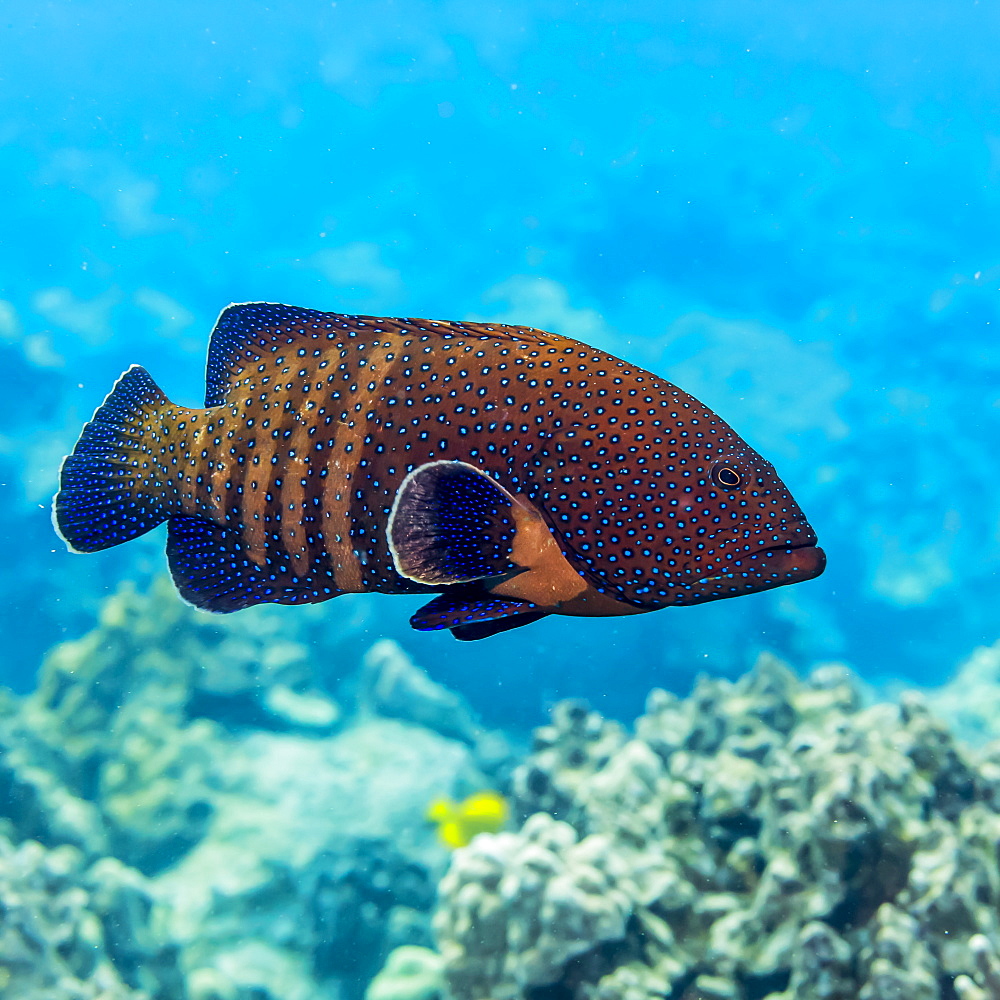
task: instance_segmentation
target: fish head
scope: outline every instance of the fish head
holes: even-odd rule
[[[597,591],[637,610],[695,604],[762,591],[814,578],[824,571],[826,559],[811,525],[770,462],[761,456],[709,408],[671,384],[658,381],[658,393],[647,382],[638,393],[646,404],[630,407],[631,419],[617,418],[612,428],[598,419],[577,422],[557,431],[546,451],[550,464],[543,499],[568,561]]]
[[[728,450],[713,462],[698,466],[694,471],[691,493],[685,492],[673,509],[677,511],[663,537],[663,547],[643,567],[653,579],[664,576],[662,566],[667,565],[666,583],[647,592],[657,604],[688,605],[753,593],[815,578],[824,571],[827,556],[817,545],[817,535],[773,465],[734,434]]]

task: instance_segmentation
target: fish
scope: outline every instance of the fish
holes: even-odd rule
[[[56,530],[72,552],[91,553],[119,545],[167,522],[167,565],[182,598],[199,608],[224,614],[262,603],[315,604],[347,593],[424,594],[432,598],[409,619],[416,631],[448,630],[461,641],[481,639],[555,615],[594,617],[624,616],[744,595],[816,578],[826,565],[816,534],[775,469],[712,410],[667,380],[585,343],[538,329],[507,324],[348,315],[270,303],[242,303],[224,308],[209,339],[204,408],[186,408],[170,402],[143,367],[134,365],[121,376],[62,463],[52,514]]]
[[[504,796],[494,791],[483,791],[472,794],[459,803],[444,797],[436,799],[429,806],[426,815],[428,821],[437,824],[439,840],[446,846],[453,849],[468,845],[475,836],[483,832],[493,833],[498,832],[506,826],[509,815],[509,807]]]

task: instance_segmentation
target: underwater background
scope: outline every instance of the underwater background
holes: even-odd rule
[[[359,996],[396,945],[434,946],[429,914],[451,855],[423,814],[435,797],[497,788],[516,825],[540,814],[522,838],[561,859],[597,836],[603,849],[685,837],[714,844],[728,860],[699,880],[686,870],[685,904],[656,910],[680,847],[657,884],[629,882],[618,909],[568,936],[619,948],[589,965],[565,942],[510,968],[469,971],[460,907],[434,918],[450,990],[460,1000],[631,998],[879,997],[872,972],[900,939],[926,951],[926,990],[907,997],[1000,997],[1000,940],[986,915],[908,901],[887,918],[880,907],[910,891],[920,850],[938,872],[949,836],[976,905],[1000,895],[994,806],[999,752],[965,749],[995,734],[997,675],[997,618],[1000,265],[1000,11],[979,2],[567,2],[111,2],[7,0],[0,13],[0,519],[6,556],[0,575],[2,720],[0,893],[23,876],[45,897],[62,878],[83,915],[52,919],[54,956],[99,939],[103,966],[73,966],[75,996],[239,999]],[[776,466],[816,529],[830,565],[817,581],[734,600],[609,621],[553,618],[471,646],[406,625],[421,599],[353,595],[310,608],[258,608],[221,620],[185,609],[164,584],[163,531],[87,559],[68,553],[49,523],[60,460],[123,369],[140,362],[176,403],[200,404],[208,333],[225,304],[258,299],[342,312],[515,322],[579,338],[667,377],[714,409]],[[727,966],[698,936],[726,915],[692,910],[691,893],[750,899],[786,827],[768,756],[804,742],[862,761],[906,757],[830,801],[869,802],[859,837],[879,847],[794,916],[782,952]],[[750,761],[720,812],[625,832],[594,817],[643,811],[629,781],[608,778],[597,806],[579,792],[622,748],[655,802],[690,802],[708,795],[699,775]],[[54,979],[30,986],[17,970],[45,965],[0,918],[0,995],[61,999]],[[514,841],[481,857],[458,850],[441,898],[490,881],[481,865],[519,865]],[[843,992],[808,992],[786,955],[844,953]],[[373,996],[443,996],[436,956],[415,952],[426,991]],[[818,851],[815,880],[843,846],[816,847],[814,815],[791,838]],[[963,678],[931,697],[941,723],[897,692],[948,684],[963,663]],[[660,970],[647,987],[600,978],[631,962]],[[713,933],[742,942],[733,920],[778,927],[754,902]],[[959,958],[934,944],[954,924],[972,942]],[[855,893],[869,862],[882,873],[878,898]],[[810,788],[834,784],[834,764],[816,761]],[[272,950],[247,958],[232,942],[258,936]],[[676,966],[639,954],[656,935]],[[838,724],[857,745],[827,745]],[[606,898],[626,876],[603,871]],[[765,845],[737,863],[735,843]]]

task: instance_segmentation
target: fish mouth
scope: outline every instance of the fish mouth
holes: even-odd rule
[[[827,557],[823,549],[816,545],[812,540],[795,545],[783,544],[760,549],[740,558],[737,565],[726,572],[698,580],[702,584],[732,578],[749,570],[754,571],[762,577],[776,578],[772,586],[777,585],[779,577],[781,583],[799,582],[815,578],[822,574],[826,566]]]
[[[769,554],[768,567],[770,571],[780,573],[798,581],[812,579],[820,575],[826,567],[826,554],[822,548],[812,543],[799,546],[763,550]]]

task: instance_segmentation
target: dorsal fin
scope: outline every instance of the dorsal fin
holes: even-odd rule
[[[220,406],[228,401],[230,389],[248,363],[255,363],[282,346],[292,345],[299,339],[344,340],[375,332],[397,335],[415,334],[421,336],[430,333],[445,339],[466,338],[518,341],[536,346],[552,347],[572,343],[561,336],[530,328],[500,324],[340,314],[271,303],[230,304],[221,314],[210,337],[206,377],[206,407]]]
[[[212,332],[209,344],[206,378],[206,407],[220,406],[227,402],[230,387],[245,363],[259,360],[274,343],[292,344],[295,339],[315,330],[315,323],[332,324],[331,314],[273,303],[242,303],[229,305],[222,311]]]

